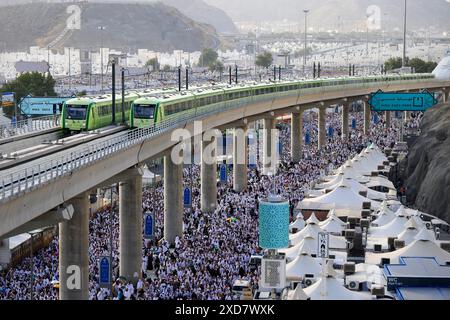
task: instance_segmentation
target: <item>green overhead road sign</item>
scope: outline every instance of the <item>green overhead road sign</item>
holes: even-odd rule
[[[386,93],[381,90],[375,93],[372,93],[368,102],[373,111],[424,111],[432,107],[438,103],[437,99],[435,98],[433,94],[428,91],[424,91],[416,93]]]

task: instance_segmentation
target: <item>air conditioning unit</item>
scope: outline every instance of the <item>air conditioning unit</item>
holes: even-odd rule
[[[348,229],[346,230],[345,231],[345,237],[347,240],[351,240],[354,239],[355,235],[355,230],[353,229]]]
[[[362,207],[363,210],[370,210],[371,208],[371,202],[363,202]]]
[[[305,277],[303,281],[303,285],[304,287],[308,287],[312,285],[317,282],[318,279],[311,277],[313,278]]]
[[[385,288],[382,286],[372,286],[371,290],[371,294],[377,297],[384,297],[385,293]]]
[[[395,248],[395,240],[398,238],[394,237],[388,237],[388,247],[390,251],[393,251]]]
[[[371,211],[369,210],[363,210],[362,209],[361,214],[362,219],[366,219],[370,217],[371,215]]]
[[[402,248],[405,247],[405,241],[397,239],[395,239],[394,242],[394,248],[397,250]]]
[[[364,228],[369,228],[370,226],[370,220],[368,219],[362,219],[361,222],[361,227]]]
[[[344,264],[344,274],[346,275],[350,275],[354,274],[356,270],[355,267],[355,263],[353,262],[348,262]]]
[[[355,291],[359,291],[360,289],[360,282],[355,280],[352,280],[347,283],[348,289]]]

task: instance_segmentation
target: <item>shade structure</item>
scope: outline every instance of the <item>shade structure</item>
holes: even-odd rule
[[[301,254],[303,253],[311,255],[317,253],[317,240],[313,237],[309,235],[308,235],[303,238],[295,245],[287,249],[282,249],[278,251],[286,255],[286,259],[289,261],[293,260]]]
[[[293,229],[302,230],[305,226],[306,225],[305,221],[304,221],[302,216],[300,217],[298,217],[294,222],[289,225],[289,230],[292,231]]]
[[[405,225],[408,221],[403,206],[396,212],[396,217],[390,222],[385,225],[378,227],[373,227],[369,229],[369,236],[372,237],[379,238],[398,237],[399,234],[404,231]]]
[[[326,194],[326,190],[333,190],[339,186],[344,179],[349,185],[356,193],[363,192],[367,192],[367,198],[380,201],[386,200],[388,196],[387,193],[379,192],[371,189],[360,183],[347,174],[343,174],[338,177],[335,184],[329,185],[325,188],[321,190],[316,190],[320,187],[317,185],[315,190],[311,190],[307,195],[310,196],[317,197]]]
[[[307,224],[305,228],[298,232],[294,234],[289,235],[289,238],[291,245],[295,245],[302,241],[305,237],[309,236],[315,238],[313,239],[317,239],[318,235],[318,233],[322,231],[318,224]]]
[[[385,200],[381,205],[380,209],[378,212],[378,217],[371,223],[375,226],[383,226],[389,223],[396,218],[396,217],[395,213],[388,208],[387,203]]]
[[[314,211],[328,211],[335,208],[337,216],[357,217],[361,217],[361,213],[364,202],[370,202],[373,209],[377,209],[380,207],[380,203],[361,196],[353,190],[347,182],[344,179],[334,190],[320,197],[309,199],[305,199],[298,204],[298,209]]]
[[[317,218],[314,212],[313,212],[310,217],[306,220],[306,224],[319,224],[320,222]]]
[[[406,246],[410,244],[415,241],[415,237],[416,237],[419,231],[417,229],[413,228],[408,228],[398,235],[398,239],[404,241]]]
[[[301,253],[297,258],[290,262],[286,266],[286,276],[288,279],[297,278],[303,278],[305,274],[311,274],[315,276],[319,275],[321,271],[321,266],[317,258],[314,258],[309,255],[305,253]]]
[[[334,219],[332,219],[321,225],[320,224],[320,228],[324,231],[333,234],[342,234],[342,233],[346,228],[345,224],[343,224]]]
[[[304,289],[305,294],[313,300],[372,300],[371,295],[358,292],[352,291],[344,287],[344,283],[331,276],[325,278],[321,278],[315,283],[309,287]],[[326,288],[324,294],[322,295],[323,288]],[[326,284],[323,286],[323,282]]]
[[[436,258],[437,262],[442,265],[445,265],[447,262],[450,263],[450,254],[446,251],[439,247],[439,245],[434,242],[429,230],[423,228],[416,236],[414,241],[410,244],[398,250],[392,252],[386,253],[366,253],[366,263],[375,264],[381,264],[382,259],[389,259],[389,264],[395,264],[399,263],[399,258],[404,257],[432,257]]]
[[[382,187],[395,191],[396,190],[394,184],[386,178],[381,176],[377,176],[379,177],[370,177],[365,185],[369,188],[373,188]]]

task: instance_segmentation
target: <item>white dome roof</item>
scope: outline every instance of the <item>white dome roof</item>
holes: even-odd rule
[[[443,80],[450,80],[450,56],[446,56],[448,57],[444,57],[442,61],[441,61],[432,73],[435,75],[436,79]]]

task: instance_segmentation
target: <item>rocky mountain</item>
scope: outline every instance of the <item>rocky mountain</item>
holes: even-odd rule
[[[223,10],[208,4],[203,0],[88,0],[89,3],[138,3],[145,4],[159,2],[175,8],[188,17],[198,22],[212,25],[218,33],[228,34],[237,32],[237,29],[232,20]],[[0,0],[0,6],[5,5],[14,5],[28,3],[36,3],[40,2],[51,3],[61,3],[65,0]],[[65,1],[66,2],[74,2],[72,1]]]
[[[115,49],[129,49],[146,48],[159,51],[168,51],[176,49],[182,49],[188,51],[195,51],[207,47],[217,48],[221,43],[215,30],[212,26],[197,22],[187,17],[175,8],[159,3],[98,3],[84,2],[72,3],[34,3],[10,6],[3,6],[0,11],[0,47],[9,50],[25,50],[34,45],[45,47],[57,38],[62,36],[62,45],[91,49],[99,47],[103,36],[104,46]],[[81,9],[80,30],[65,30],[69,17],[74,13],[67,13],[68,5],[77,4]],[[106,26],[106,30],[100,32],[97,26]]]
[[[387,29],[402,28],[403,6],[404,2],[400,0],[280,0],[204,0],[209,4],[216,6],[224,10],[235,21],[263,21],[278,20],[303,21],[303,9],[311,9],[309,21],[316,29],[320,26],[325,26],[328,28],[335,28],[339,21],[342,23],[350,23],[355,20],[363,20],[366,16],[366,11],[369,6],[374,5],[379,6],[381,10],[381,20]],[[442,29],[446,29],[450,28],[450,3],[445,0],[408,0],[408,10],[409,26],[414,29],[438,26]]]
[[[414,143],[410,149],[408,156],[400,165],[404,174],[404,179],[407,190],[407,198],[409,202],[415,203],[418,209],[424,212],[435,215],[450,223],[450,120],[450,103],[438,105],[426,111],[421,127],[422,133]]]
[[[187,16],[196,21],[209,24],[215,27],[217,31],[222,34],[230,34],[237,33],[237,29],[232,20],[224,11],[214,6],[208,4],[202,0],[159,0],[166,4],[174,7]]]

